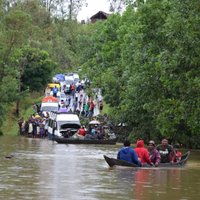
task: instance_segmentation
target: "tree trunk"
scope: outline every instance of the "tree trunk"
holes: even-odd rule
[[[15,113],[16,117],[19,117],[19,105],[20,101],[19,98],[16,102],[16,108]]]
[[[73,6],[72,3],[73,5],[73,0],[70,0],[69,11],[69,19],[72,20],[72,10]]]

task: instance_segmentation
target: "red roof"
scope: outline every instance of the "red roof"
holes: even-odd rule
[[[46,96],[48,97],[44,97],[42,100],[43,104],[45,102],[50,102],[50,103],[54,102],[58,102],[58,99],[52,96]]]

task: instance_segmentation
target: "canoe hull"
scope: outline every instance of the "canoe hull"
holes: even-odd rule
[[[103,145],[104,144],[111,145],[115,145],[116,143],[116,139],[110,140],[98,140],[92,139],[88,140],[84,139],[83,140],[79,139],[75,139],[63,138],[54,138],[54,142],[55,141],[60,144],[99,144]]]
[[[113,158],[109,158],[108,156],[104,155],[104,158],[107,163],[110,167],[119,166],[129,167],[140,168],[152,168],[152,166],[147,165],[143,167],[139,167],[136,165],[132,163],[131,163],[121,160]],[[158,167],[164,168],[167,167],[167,168],[172,167],[172,168],[177,167],[181,167],[185,166],[186,163],[190,155],[190,151],[187,152],[187,153],[182,156],[180,162],[176,163],[160,163]]]

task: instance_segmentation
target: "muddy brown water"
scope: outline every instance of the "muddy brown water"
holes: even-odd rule
[[[193,151],[187,164],[184,168],[162,169],[148,169],[116,168],[110,169],[102,157],[105,154],[111,157],[115,157],[119,146],[106,145],[70,145],[60,144],[44,139],[37,139],[2,136],[0,139],[0,200],[19,200],[96,200],[152,200],[156,199],[161,200],[200,200],[200,151]],[[4,157],[12,154],[11,158]]]

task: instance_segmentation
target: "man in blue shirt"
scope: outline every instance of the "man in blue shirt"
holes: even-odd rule
[[[52,89],[53,93],[53,96],[56,97],[57,97],[58,89],[56,86]]]
[[[119,151],[117,155],[117,159],[123,160],[128,162],[133,163],[139,166],[141,166],[141,162],[138,160],[138,156],[137,155],[133,148],[130,147],[130,141],[126,140],[124,142],[124,147],[122,147]]]

